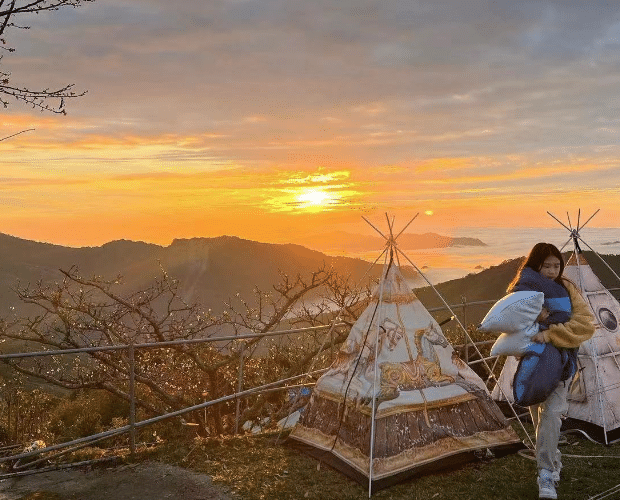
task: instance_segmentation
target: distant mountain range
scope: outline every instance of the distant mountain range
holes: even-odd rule
[[[160,265],[171,276],[179,280],[182,297],[189,302],[197,302],[216,311],[221,311],[223,302],[239,293],[241,297],[250,299],[254,288],[268,291],[280,281],[280,272],[293,276],[299,273],[306,276],[323,265],[333,268],[343,276],[349,276],[352,284],[366,284],[370,277],[378,278],[382,266],[377,264],[369,271],[370,264],[364,260],[346,257],[334,257],[294,244],[277,244],[261,243],[232,236],[209,238],[177,239],[167,246],[122,240],[110,242],[99,247],[72,248],[25,240],[0,233],[0,316],[5,317],[11,314],[26,315],[33,311],[19,302],[11,288],[17,283],[53,282],[61,279],[60,269],[68,269],[76,265],[84,278],[96,275],[112,279],[122,274],[125,291],[134,291],[148,287],[161,272]],[[436,287],[450,304],[459,304],[465,297],[468,302],[474,301],[497,300],[504,295],[507,285],[515,274],[521,259],[513,259],[463,278],[441,283]],[[593,254],[585,253],[594,271],[607,287],[620,287],[612,273]],[[428,309],[443,305],[432,288],[423,288],[415,291]],[[466,321],[477,322],[490,306],[480,306],[478,314],[474,310]],[[602,256],[617,272],[620,268],[620,256]],[[413,275],[414,271],[405,267],[405,274]],[[404,239],[400,247],[406,248]]]
[[[52,282],[63,279],[59,269],[67,270],[74,266],[78,268],[81,275],[87,278],[96,275],[110,280],[122,275],[125,291],[134,291],[147,287],[163,269],[180,283],[182,297],[188,302],[198,302],[217,311],[222,309],[223,302],[239,293],[241,297],[249,299],[255,286],[264,291],[272,291],[272,286],[281,280],[280,271],[292,277],[297,275],[308,276],[322,266],[332,267],[344,276],[350,276],[352,283],[357,283],[368,271],[370,264],[363,260],[345,257],[334,257],[294,244],[275,244],[261,243],[232,236],[209,238],[177,239],[168,246],[122,240],[110,242],[98,247],[72,248],[26,240],[0,233],[0,316],[6,316],[9,312],[21,315],[29,309],[19,302],[11,288],[19,281],[22,285],[39,281]],[[368,273],[368,277],[379,277],[381,265],[376,265]]]

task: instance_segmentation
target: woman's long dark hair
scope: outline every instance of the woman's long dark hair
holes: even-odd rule
[[[527,257],[521,265],[518,270],[515,277],[508,287],[507,291],[511,292],[519,280],[522,271],[526,266],[539,273],[543,264],[547,257],[554,256],[558,258],[560,262],[560,271],[558,276],[554,281],[566,288],[564,284],[566,278],[562,277],[565,265],[563,257],[558,248],[553,244],[541,242],[536,244],[532,249]]]

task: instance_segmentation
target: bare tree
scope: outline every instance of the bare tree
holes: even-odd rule
[[[272,286],[274,293],[266,293],[263,301],[257,299],[263,293],[255,288],[255,308],[248,307],[244,301],[238,300],[244,307],[234,307],[229,300],[227,312],[230,318],[273,317],[275,312],[280,318],[279,322],[286,327],[300,327],[330,325],[336,322],[343,326],[332,329],[329,337],[325,338],[325,330],[301,335],[288,336],[286,341],[271,340],[267,352],[261,359],[267,361],[258,367],[261,380],[271,381],[287,378],[329,366],[337,349],[347,338],[350,328],[367,305],[370,295],[370,286],[360,289],[352,285],[349,279],[322,268],[305,280],[298,275],[294,281],[284,274],[280,283]],[[297,397],[290,400],[282,392],[275,394],[262,394],[242,402],[242,419],[257,421],[269,414],[271,422],[276,422],[305,403],[305,399]],[[283,315],[279,306],[283,297],[288,304]],[[265,344],[245,345],[246,352]],[[300,379],[301,382],[312,382],[307,379]],[[317,293],[307,293],[317,288]]]
[[[321,268],[306,277],[281,275],[281,281],[270,291],[254,290],[254,296],[248,300],[238,296],[226,302],[223,312],[215,314],[199,305],[185,303],[180,295],[178,282],[162,271],[162,275],[148,288],[132,293],[121,293],[121,279],[105,280],[101,277],[83,278],[75,268],[62,272],[63,280],[53,284],[38,283],[34,286],[14,287],[20,301],[36,306],[39,312],[36,316],[0,324],[0,338],[26,343],[35,350],[61,350],[89,347],[189,339],[245,333],[266,333],[288,326],[314,326],[331,322],[338,305],[348,299],[342,318],[351,323],[355,318],[355,304],[365,294],[351,295],[351,287],[332,270]],[[318,337],[299,338],[280,344],[257,338],[220,343],[170,345],[164,348],[135,350],[135,373],[137,404],[146,414],[155,415],[184,408],[236,392],[239,357],[256,351],[257,355],[247,362],[245,377],[247,388],[305,373],[315,357],[345,340],[346,332],[340,329],[326,342]],[[126,349],[39,358],[31,358],[7,362],[17,373],[68,389],[103,389],[128,401],[130,360]],[[234,402],[210,407],[209,412],[195,412],[187,418],[198,425],[200,430],[220,434],[233,431]],[[281,405],[284,397],[257,396],[243,403],[244,419],[257,418],[267,405]]]
[[[73,91],[74,84],[68,84],[56,89],[32,89],[27,86],[16,86],[11,83],[12,74],[0,68],[0,103],[6,108],[9,104],[9,100],[13,99],[23,102],[41,110],[62,114],[66,114],[65,107],[65,100],[84,95],[85,92],[77,93]],[[22,24],[22,18],[32,14],[38,14],[42,12],[59,10],[64,7],[71,7],[75,8],[83,4],[95,0],[0,0],[0,63],[2,63],[4,55],[2,51],[9,53],[15,52],[15,48],[7,43],[5,33],[11,29],[31,29],[27,24]]]

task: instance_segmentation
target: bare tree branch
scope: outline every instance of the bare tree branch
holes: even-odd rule
[[[56,89],[33,89],[26,86],[19,86],[11,85],[12,72],[0,70],[0,104],[6,109],[9,105],[11,100],[21,102],[40,110],[60,114],[66,114],[65,105],[67,100],[83,96],[87,92],[77,92],[73,90],[74,84],[68,84]],[[13,0],[5,7],[5,0],[0,0],[0,48],[9,53],[15,52],[15,48],[7,44],[7,39],[3,36],[10,28],[21,29],[31,29],[28,25],[17,24],[17,20],[32,14],[36,14],[46,11],[55,11],[62,8],[71,7],[75,8],[93,0]],[[4,62],[0,55],[0,63]]]
[[[0,138],[0,142],[11,138],[26,132],[33,131],[36,129],[32,128],[30,129],[26,129],[8,136],[4,137],[5,138]]]

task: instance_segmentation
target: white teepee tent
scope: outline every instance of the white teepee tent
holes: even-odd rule
[[[439,325],[408,286],[395,261],[391,257],[366,309],[354,324],[347,339],[329,370],[318,380],[309,403],[289,437],[305,451],[339,469],[360,482],[369,484],[369,493],[418,473],[438,469],[473,457],[474,452],[489,449],[505,453],[522,447],[522,443],[490,396],[483,381],[458,356],[443,334]],[[390,254],[397,250],[394,238],[389,237]]]
[[[615,439],[620,438],[620,304],[603,285],[590,266],[580,248],[580,241],[598,255],[581,237],[579,232],[596,213],[582,225],[572,229],[551,215],[570,232],[570,239],[564,246],[572,241],[574,246],[574,252],[565,267],[563,274],[577,285],[591,309],[597,323],[595,333],[591,339],[581,345],[578,352],[579,368],[570,388],[568,397],[569,406],[563,429],[577,428],[586,432],[595,439],[606,444]],[[512,380],[516,367],[516,359],[509,356],[492,393],[493,398],[498,401],[506,400],[500,393],[498,386],[502,387],[505,394],[512,401]],[[613,274],[620,280],[614,271],[610,268]]]

